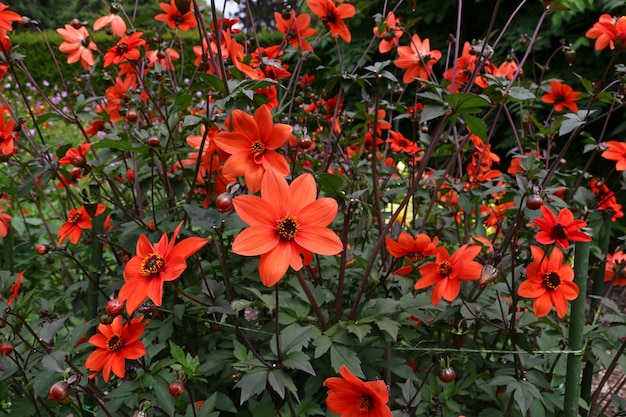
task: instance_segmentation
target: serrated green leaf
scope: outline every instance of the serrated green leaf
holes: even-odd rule
[[[398,331],[401,325],[396,321],[388,317],[383,317],[385,318],[377,319],[375,322],[377,326],[380,330],[385,332],[389,334],[393,340],[396,340],[398,335]]]
[[[242,404],[252,397],[261,393],[264,391],[268,380],[269,372],[268,368],[257,368],[245,374],[235,386],[237,388],[241,389],[240,401],[240,405]]]
[[[170,352],[172,356],[179,364],[183,364],[186,362],[185,359],[185,354],[183,350],[171,340],[169,340],[170,350]]]
[[[293,352],[283,358],[282,364],[285,368],[290,369],[297,369],[307,373],[313,376],[317,375],[316,374],[310,362],[309,357],[305,354],[301,352]]]
[[[283,371],[278,369],[275,369],[269,372],[267,380],[270,385],[275,392],[283,399],[285,398],[285,391],[286,379],[287,375]]]
[[[46,343],[51,343],[52,339],[58,330],[62,327],[66,320],[67,320],[68,316],[49,322],[44,322],[39,333],[39,337],[42,341]]]
[[[326,353],[330,348],[332,346],[332,342],[330,338],[326,335],[322,335],[314,339],[313,343],[316,347],[314,357],[316,359],[320,357]]]
[[[341,365],[345,365],[352,373],[361,378],[366,378],[360,366],[361,361],[356,353],[347,347],[339,345],[332,345],[330,349],[331,365],[338,374]]]
[[[474,134],[484,141],[488,140],[487,139],[487,125],[483,120],[478,117],[467,114],[464,114],[463,117],[464,120],[471,133]]]
[[[354,324],[356,323],[349,323],[345,325],[346,330],[352,334],[353,334],[358,338],[359,342],[363,342],[364,337],[371,331],[371,325],[364,323]]]
[[[531,91],[526,88],[517,86],[513,86],[509,91],[509,97],[513,98],[513,99],[521,101],[530,100],[536,99],[536,96]]]
[[[440,106],[441,105],[427,104],[422,110],[420,118],[420,123],[424,123],[437,118],[445,114],[450,110],[446,107]]]

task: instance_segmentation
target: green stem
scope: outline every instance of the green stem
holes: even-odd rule
[[[574,275],[575,273],[574,282],[578,285],[580,292],[577,298],[571,302],[570,330],[569,331],[569,347],[570,353],[568,354],[565,387],[564,412],[564,417],[576,417],[579,415],[578,410],[578,404],[581,386],[580,373],[582,365],[582,355],[576,352],[581,352],[583,348],[583,337],[585,318],[586,293],[588,272],[589,266],[590,242],[577,242],[575,246]]]
[[[612,222],[610,213],[604,213],[604,220],[602,229],[600,230],[598,244],[601,254],[607,254],[608,252],[610,241]],[[591,394],[591,390],[594,368],[594,361],[587,361],[586,365],[583,372],[582,378],[580,395],[584,400],[589,401]],[[598,266],[593,278],[592,291],[591,295],[598,296],[602,295],[604,287],[604,273],[606,260],[603,260]],[[592,323],[599,306],[600,300],[594,297],[590,302],[590,309],[587,321]]]

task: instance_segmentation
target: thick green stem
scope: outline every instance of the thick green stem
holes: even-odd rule
[[[583,334],[585,322],[585,313],[587,281],[589,265],[590,242],[576,242],[575,249],[574,272],[575,273],[574,282],[579,286],[580,292],[577,298],[571,302],[570,330],[569,331],[569,348],[570,352],[567,359],[567,366],[565,386],[564,417],[577,417],[581,383],[580,378],[580,373],[582,365]]]
[[[607,255],[610,242],[612,222],[611,213],[604,213],[604,219],[603,226],[598,235],[598,244],[601,254]],[[583,372],[580,395],[584,400],[589,401],[591,394],[591,390],[594,368],[594,361],[587,361],[586,365]],[[606,260],[604,260],[598,265],[593,278],[593,283],[591,295],[596,296],[602,295],[604,288],[604,273]],[[600,300],[596,298],[590,300],[590,311],[587,321],[591,323],[594,321],[595,314],[599,306]]]

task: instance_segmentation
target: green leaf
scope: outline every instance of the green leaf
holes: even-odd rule
[[[169,340],[170,350],[172,356],[177,362],[181,364],[185,363],[185,354],[183,350],[171,340]]]
[[[449,108],[440,105],[428,104],[423,109],[421,113],[420,119],[420,123],[424,123],[439,117],[445,114],[449,111]]]
[[[44,322],[39,333],[39,337],[42,341],[46,343],[50,343],[53,337],[56,333],[64,324],[68,317],[67,315],[66,317],[60,318],[51,322]]]
[[[479,137],[484,141],[488,140],[487,139],[487,126],[481,118],[467,114],[464,114],[463,117],[464,120],[471,133]]]
[[[285,388],[287,375],[283,371],[279,369],[275,369],[269,372],[267,380],[270,385],[277,394],[283,399],[285,398]]]
[[[375,321],[376,324],[380,330],[386,332],[391,336],[393,340],[397,340],[398,332],[400,325],[398,322],[388,317],[384,317]]]
[[[345,325],[346,330],[351,333],[355,335],[358,339],[361,344],[364,338],[371,330],[371,325],[363,323],[356,324],[353,322],[349,323]]]
[[[348,348],[340,345],[333,345],[330,349],[331,365],[336,372],[339,372],[341,365],[345,365],[352,373],[361,378],[366,378],[361,368],[360,364],[361,362],[358,356],[355,352]]]
[[[269,375],[269,370],[266,368],[257,368],[245,374],[235,386],[237,388],[241,388],[240,405],[242,404],[252,397],[261,393],[265,390]]]
[[[530,100],[536,99],[536,97],[531,91],[526,88],[521,87],[517,86],[513,86],[509,91],[509,97],[513,98],[513,99],[521,101]]]
[[[286,332],[285,333],[281,332],[281,350],[283,354],[287,355],[293,351],[301,351],[302,347],[308,343],[310,339],[309,334],[314,327],[315,326],[309,325],[309,326],[293,328]]]
[[[164,410],[167,414],[167,415],[171,416],[175,414],[175,407],[173,399],[174,398],[169,392],[169,382],[159,375],[155,375],[154,378],[154,384],[153,384],[155,395],[158,401],[158,406]]]
[[[317,375],[316,374],[310,362],[309,357],[305,354],[301,352],[292,352],[283,358],[282,364],[285,368],[290,369],[297,369],[307,373],[313,376]]]
[[[325,335],[321,335],[314,339],[313,343],[316,347],[314,357],[316,359],[320,357],[326,353],[330,349],[332,345],[332,341],[329,337]]]

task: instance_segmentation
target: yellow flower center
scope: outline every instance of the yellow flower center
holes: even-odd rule
[[[144,276],[153,276],[157,275],[165,268],[166,262],[164,258],[160,254],[156,253],[152,253],[147,256],[143,259],[141,266],[141,274]]]
[[[292,215],[287,215],[281,219],[276,221],[276,230],[281,239],[290,240],[294,238],[301,226],[297,221],[296,217]]]
[[[446,260],[441,262],[437,265],[437,269],[440,275],[445,276],[449,275],[451,271],[452,267],[451,263]]]
[[[370,395],[363,393],[358,399],[357,401],[359,413],[369,413],[374,407],[374,399]]]
[[[546,287],[551,290],[555,290],[559,287],[561,282],[560,278],[560,274],[556,271],[550,270],[545,274],[543,278],[543,282]]]
[[[251,152],[255,157],[259,155],[263,154],[266,149],[265,143],[260,140],[256,140],[251,146]]]
[[[121,335],[113,335],[107,340],[106,345],[106,349],[111,352],[114,352],[120,349],[124,346],[124,340]]]

